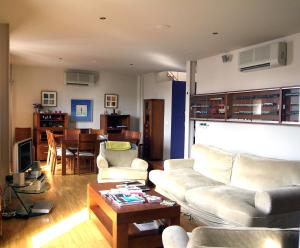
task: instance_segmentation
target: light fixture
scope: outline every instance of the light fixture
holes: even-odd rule
[[[171,25],[167,24],[159,24],[155,26],[157,27],[155,28],[162,30],[171,28]]]
[[[59,62],[62,62],[64,60],[62,59],[64,58],[60,57],[58,58]]]
[[[101,20],[106,20],[107,18],[103,16],[98,18]]]
[[[133,66],[135,65],[132,63],[128,65]]]
[[[216,32],[212,32],[212,35],[218,35],[220,33]]]

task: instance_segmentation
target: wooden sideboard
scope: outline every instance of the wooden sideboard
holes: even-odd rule
[[[46,132],[47,129],[50,130],[56,134],[63,134],[65,128],[68,128],[69,121],[69,117],[67,113],[34,113],[33,118],[33,133],[34,143],[36,151],[35,153],[36,155],[36,160],[47,160],[48,146]]]
[[[126,130],[130,130],[130,115],[102,115],[101,113],[100,118],[100,129],[102,129],[108,134],[120,134],[124,128],[125,131]]]

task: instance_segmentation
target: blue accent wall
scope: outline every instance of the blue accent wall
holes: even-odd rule
[[[172,84],[172,106],[171,129],[171,146],[170,157],[171,159],[182,158],[184,157],[184,148],[185,126],[185,110],[186,88],[186,82],[182,81],[173,81]]]

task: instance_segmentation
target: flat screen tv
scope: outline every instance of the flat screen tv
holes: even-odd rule
[[[31,138],[27,139],[17,142],[14,147],[14,172],[18,173],[27,171],[27,170],[31,168],[33,164],[33,154],[32,152],[33,142]]]

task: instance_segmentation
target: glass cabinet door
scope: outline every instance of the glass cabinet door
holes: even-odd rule
[[[209,95],[197,95],[191,96],[191,104],[190,115],[192,119],[201,119],[210,120],[208,119],[217,120],[225,120],[225,98],[226,98],[225,94],[213,94]]]
[[[300,121],[299,109],[300,99],[300,88],[288,88],[282,90],[282,122],[295,123],[299,123]]]
[[[257,122],[279,122],[280,89],[276,90],[270,90],[258,91],[244,92],[232,93],[228,94],[228,120],[246,121]]]

